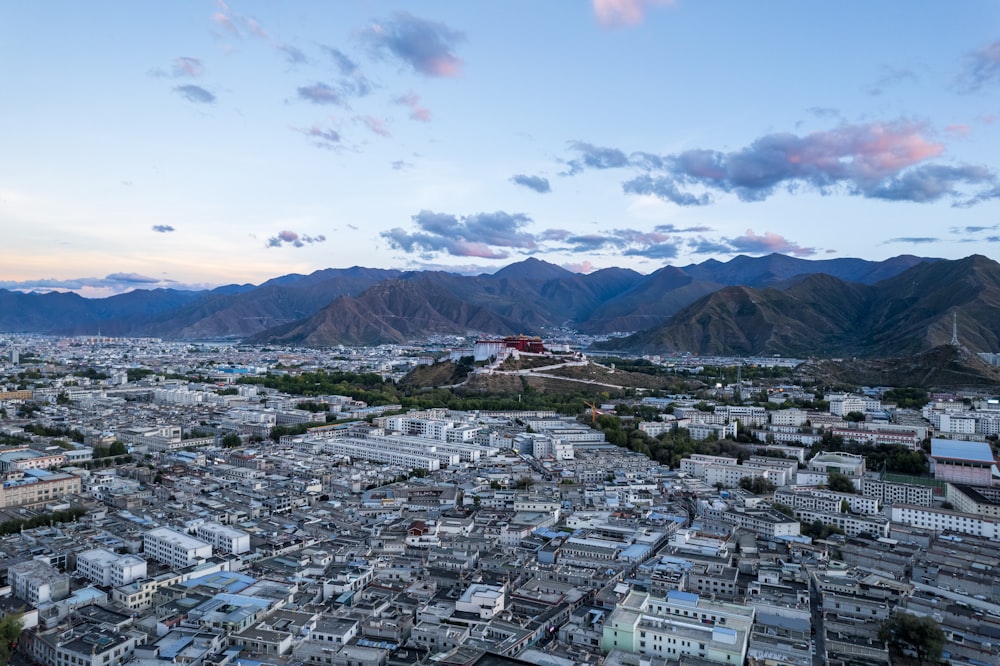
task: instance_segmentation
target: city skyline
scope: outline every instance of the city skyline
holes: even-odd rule
[[[0,69],[11,101],[0,112],[5,159],[0,167],[0,216],[6,229],[0,289],[65,290],[101,297],[133,288],[204,288],[349,265],[487,273],[532,256],[581,272],[618,265],[649,273],[663,266],[778,252],[804,258],[997,255],[1000,127],[1000,6],[985,2],[914,6],[900,2],[748,5],[736,2],[708,5],[690,0],[599,0],[570,3],[211,2],[202,0],[167,5],[6,3],[0,7]]]

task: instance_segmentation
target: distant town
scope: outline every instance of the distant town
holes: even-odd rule
[[[7,664],[52,666],[395,666],[598,665],[602,666],[1000,664],[1000,472],[997,455],[1000,403],[996,391],[845,385],[819,377],[796,377],[802,359],[590,355],[578,339],[438,337],[421,344],[317,349],[101,336],[74,337],[0,336],[0,655]],[[420,387],[413,378],[437,368],[447,380]],[[487,392],[490,379],[516,390]],[[560,389],[538,390],[528,377]]]

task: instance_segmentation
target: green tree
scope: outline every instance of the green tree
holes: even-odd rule
[[[856,411],[852,411],[843,416],[844,420],[850,422],[865,422],[865,416],[863,412]]]
[[[108,455],[113,456],[119,456],[127,454],[127,447],[123,442],[115,440],[110,446],[108,451]]]
[[[233,448],[238,447],[242,445],[242,441],[239,435],[235,433],[227,433],[222,439],[221,443],[224,448]]]
[[[945,635],[936,621],[930,617],[922,617],[903,612],[895,612],[884,621],[879,631],[879,638],[885,641],[891,653],[898,657],[911,653],[915,654],[920,663],[936,663],[940,660],[945,642]]]
[[[23,629],[22,615],[18,613],[3,616],[0,620],[0,663],[8,664],[9,662],[11,651],[16,647]]]
[[[837,492],[848,493],[857,493],[854,485],[850,478],[843,474],[832,471],[829,474],[827,486],[829,490]]]

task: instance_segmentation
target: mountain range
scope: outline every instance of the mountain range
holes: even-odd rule
[[[725,263],[713,260],[682,267],[666,266],[647,276],[625,268],[607,268],[584,276],[532,257],[491,274],[468,276],[436,271],[402,271],[355,267],[281,276],[259,285],[229,285],[209,291],[139,290],[102,299],[86,299],[71,293],[23,293],[0,290],[0,327],[1,331],[67,335],[145,336],[182,340],[225,339],[309,346],[403,343],[437,334],[475,335],[546,334],[558,329],[597,335],[637,332],[609,340],[601,347],[625,352],[723,354],[776,354],[802,356],[893,356],[919,352],[951,340],[953,315],[957,313],[960,341],[973,351],[998,351],[1000,323],[1000,264],[980,255],[950,261],[904,255],[878,262],[847,258],[814,261],[776,254],[760,257],[739,256]]]

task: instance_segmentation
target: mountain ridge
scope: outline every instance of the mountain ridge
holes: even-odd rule
[[[406,271],[352,267],[278,276],[258,285],[228,285],[207,291],[138,290],[103,299],[85,299],[72,293],[26,294],[0,289],[0,331],[64,335],[101,334],[175,339],[225,339],[308,345],[401,343],[437,334],[471,335],[542,334],[558,330],[597,335],[637,332],[608,342],[606,348],[637,353],[693,352],[835,356],[843,353],[862,356],[915,353],[950,340],[952,313],[957,312],[963,335],[969,347],[987,352],[997,349],[1000,305],[1000,264],[982,255],[949,261],[904,255],[877,262],[858,259],[809,260],[775,254],[758,257],[740,255],[727,262],[712,260],[683,267],[667,265],[647,275],[617,266],[582,275],[534,257],[504,267],[494,273],[468,276],[442,271]]]

